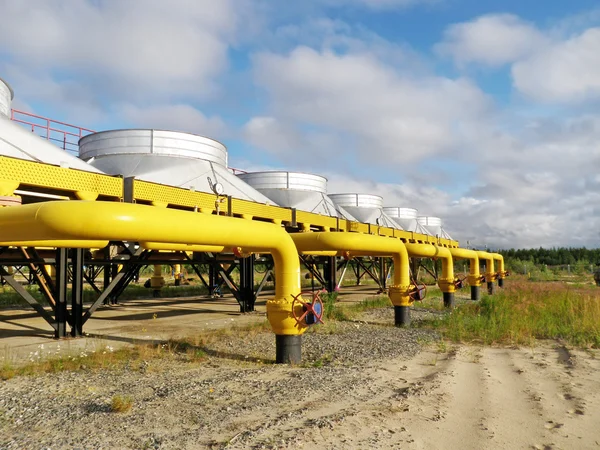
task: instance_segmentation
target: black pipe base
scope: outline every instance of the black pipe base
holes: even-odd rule
[[[489,295],[493,295],[495,292],[495,286],[494,282],[487,282],[487,286],[488,292]]]
[[[448,308],[453,308],[455,305],[455,298],[454,293],[451,293],[443,292],[443,302],[445,307]]]
[[[276,335],[276,363],[281,364],[299,364],[301,361],[301,335]]]
[[[481,299],[481,293],[480,286],[471,286],[471,300],[473,300],[477,301]]]
[[[503,278],[499,278],[498,281],[498,287],[503,288],[504,284],[504,280]]]
[[[410,325],[411,320],[410,313],[410,306],[394,306],[395,322],[395,326],[401,327],[405,327]]]

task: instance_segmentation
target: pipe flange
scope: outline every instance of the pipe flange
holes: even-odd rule
[[[439,277],[438,280],[438,286],[440,287],[441,291],[447,293],[451,293],[455,292],[456,289],[455,282],[454,278],[445,278]]]

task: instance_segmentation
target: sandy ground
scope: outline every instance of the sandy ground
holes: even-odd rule
[[[120,371],[98,371],[66,372],[32,378],[19,377],[0,383],[0,449],[124,448],[189,449],[201,448],[414,449],[600,449],[600,352],[570,349],[558,342],[546,341],[533,348],[500,348],[445,344],[423,330],[403,330],[391,327],[391,310],[366,313],[363,322],[347,323],[335,333],[305,336],[306,364],[297,368],[265,362],[273,352],[273,335],[267,332],[253,337],[251,344],[242,336],[215,341],[206,360],[195,364],[174,359],[156,360]],[[130,412],[121,414],[110,412],[110,399],[115,395],[131,395],[134,404]]]

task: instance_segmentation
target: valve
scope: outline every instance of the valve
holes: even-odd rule
[[[302,300],[301,293],[295,296],[292,303],[292,314],[297,323],[300,324],[303,320],[306,325],[313,325],[319,323],[324,324],[322,318],[324,311],[323,303],[320,297],[320,291],[314,294],[312,303],[310,302],[305,302]],[[302,313],[299,317],[296,313],[296,304],[298,303],[302,305]]]
[[[464,282],[467,277],[460,279],[459,277],[455,277],[454,284],[455,289],[462,289],[464,286]]]
[[[425,284],[419,285],[415,284],[410,290],[409,293],[409,297],[410,297],[412,301],[421,301],[425,299],[427,289]]]

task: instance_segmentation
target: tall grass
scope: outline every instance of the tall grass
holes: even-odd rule
[[[600,289],[592,287],[575,287],[562,283],[532,283],[525,281],[510,282],[505,289],[492,296],[484,296],[481,302],[461,306],[448,316],[422,325],[437,328],[443,332],[446,337],[456,341],[475,341],[484,343],[531,344],[537,339],[563,339],[574,345],[583,346],[600,347]]]

